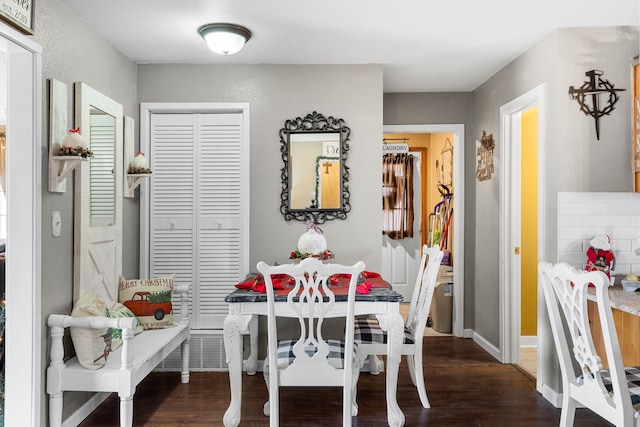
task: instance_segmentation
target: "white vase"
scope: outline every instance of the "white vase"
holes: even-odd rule
[[[138,152],[138,154],[131,160],[130,165],[131,168],[142,169],[149,169],[149,162],[142,152]]]
[[[315,255],[323,253],[327,249],[327,245],[326,238],[321,234],[316,232],[315,230],[311,229],[301,235],[298,241],[297,247],[299,252]]]
[[[86,145],[84,139],[80,133],[80,129],[79,128],[75,129],[70,129],[68,133],[64,138],[62,142],[62,146],[65,147],[78,148],[76,147],[86,148]]]

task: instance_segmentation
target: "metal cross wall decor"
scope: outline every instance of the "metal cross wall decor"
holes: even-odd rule
[[[574,88],[574,86],[570,86],[569,91],[570,99],[575,100],[580,104],[580,110],[584,113],[593,117],[595,121],[596,135],[598,141],[600,134],[600,118],[611,113],[614,109],[614,107],[619,98],[617,92],[624,91],[627,89],[616,89],[613,84],[607,80],[602,78],[603,72],[598,70],[590,70],[584,74],[590,79],[586,81],[578,88]],[[605,102],[601,102],[601,96],[606,96]]]

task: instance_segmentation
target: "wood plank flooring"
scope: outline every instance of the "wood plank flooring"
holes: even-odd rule
[[[412,384],[405,363],[401,363],[398,390],[398,402],[405,414],[407,427],[421,426],[508,427],[549,427],[558,425],[560,412],[535,391],[535,382],[512,365],[500,364],[470,339],[443,336],[425,338],[424,361],[426,382],[431,408],[424,409]],[[230,399],[228,374],[224,372],[193,372],[190,384],[180,384],[178,373],[153,373],[139,385],[134,398],[134,426],[222,426],[222,418]],[[341,388],[284,388],[281,394],[281,426],[310,427],[341,426]],[[359,415],[352,420],[355,427],[386,426],[385,387],[384,373],[377,376],[363,373],[358,383]],[[268,418],[261,413],[267,394],[262,374],[252,376],[243,375],[243,402],[241,427],[256,426],[268,426]],[[86,427],[119,426],[119,404],[117,395],[113,395],[79,426]],[[611,425],[587,409],[577,409],[575,427],[599,427]]]

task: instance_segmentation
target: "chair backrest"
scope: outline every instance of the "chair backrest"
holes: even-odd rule
[[[430,308],[436,281],[443,256],[443,252],[437,244],[431,247],[423,244],[421,261],[412,297],[406,322],[406,327],[419,337],[423,334]]]
[[[577,270],[565,263],[553,264],[542,262],[538,266],[539,277],[542,285],[554,340],[559,360],[563,382],[563,393],[569,393],[571,398],[589,408],[615,425],[633,426],[633,411],[608,294],[609,280],[603,272],[597,271],[587,272]],[[593,341],[588,314],[587,301],[591,283],[597,306],[608,365],[611,384],[611,392],[606,387],[602,377],[603,366],[601,356],[597,354]]]
[[[325,318],[334,317],[346,317],[345,340],[345,355],[352,355],[354,346],[354,304],[358,279],[366,265],[361,261],[352,266],[345,266],[333,263],[326,264],[314,258],[307,258],[296,264],[288,264],[276,266],[270,266],[263,262],[258,263],[257,269],[264,277],[267,291],[268,311],[268,347],[271,377],[277,375],[276,350],[278,339],[276,326],[275,293],[271,276],[284,274],[293,277],[293,283],[287,294],[285,313],[279,308],[278,317],[297,317],[299,321],[300,335],[292,350],[295,359],[286,370],[286,378],[307,379],[310,384],[327,382],[332,377],[342,381],[342,375],[351,377],[353,363],[345,363],[343,374],[329,364],[330,350],[322,334],[322,326]],[[336,292],[343,301],[346,297],[347,304],[336,305]]]

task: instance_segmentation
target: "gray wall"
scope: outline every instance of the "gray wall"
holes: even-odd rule
[[[499,331],[499,309],[499,207],[498,203],[501,174],[499,167],[501,153],[500,120],[499,111],[501,106],[541,84],[546,83],[546,115],[545,151],[540,161],[544,163],[544,218],[546,223],[544,251],[546,259],[554,262],[557,258],[557,191],[631,191],[633,184],[630,156],[631,152],[631,85],[630,76],[631,58],[638,53],[638,28],[623,27],[619,28],[562,29],[553,33],[489,79],[473,92],[473,134],[478,140],[484,129],[496,138],[495,162],[497,172],[491,180],[476,183],[475,310],[475,332],[500,348]],[[569,86],[579,87],[586,79],[584,73],[592,69],[602,70],[605,77],[618,88],[624,89],[613,113],[601,120],[601,135],[599,143],[595,135],[594,120],[580,112],[578,102],[569,99],[568,92]],[[543,382],[555,390],[560,389],[556,362],[548,322],[542,325],[546,338],[544,360],[549,369]]]
[[[280,167],[278,131],[286,120],[315,111],[345,119],[352,132],[349,160],[352,210],[347,221],[332,221],[323,226],[330,248],[336,250],[338,262],[350,263],[362,258],[371,270],[381,269],[379,201],[380,197],[382,125],[465,123],[465,169],[475,171],[475,141],[484,129],[496,137],[496,166],[500,157],[499,107],[541,83],[547,83],[547,150],[544,158],[546,178],[545,218],[549,231],[545,249],[549,260],[556,259],[556,196],[558,191],[629,191],[632,187],[630,156],[630,91],[622,92],[617,111],[602,120],[601,141],[596,143],[593,121],[579,112],[577,104],[567,97],[568,86],[582,84],[585,70],[602,69],[606,77],[618,87],[630,89],[629,74],[630,58],[638,52],[638,28],[573,29],[556,31],[471,93],[389,94],[382,95],[382,65],[319,66],[297,65],[135,65],[56,0],[41,0],[36,10],[34,39],[43,46],[43,79],[53,77],[67,84],[72,101],[72,82],[83,81],[123,104],[125,114],[138,119],[138,102],[249,102],[251,106],[251,268],[260,260],[284,262],[305,226],[299,222],[285,222],[279,212]],[[498,302],[498,197],[500,172],[498,167],[493,179],[479,183],[470,172],[466,177],[465,224],[465,328],[471,327],[494,345],[499,345]],[[73,252],[73,179],[68,179],[66,194],[42,193],[42,321],[50,314],[70,312],[72,304]],[[124,199],[124,244],[123,275],[131,277],[138,276],[138,199]],[[48,98],[46,90],[43,99],[42,189],[47,189],[48,121]],[[63,235],[55,240],[50,235],[49,215],[52,210],[62,211]],[[86,400],[85,394],[70,393],[65,396],[65,417]],[[48,336],[43,335],[42,373],[48,360]],[[46,396],[42,396],[42,425],[46,425]],[[69,118],[74,116],[70,101]]]
[[[304,222],[285,221],[279,211],[281,186],[280,170],[283,166],[280,153],[279,131],[287,120],[316,111],[325,115],[343,118],[351,131],[350,147],[347,165],[350,169],[349,186],[351,193],[351,211],[346,220],[329,221],[322,225],[329,248],[336,253],[336,261],[347,264],[363,259],[368,269],[379,270],[381,266],[381,246],[380,242],[381,200],[382,71],[381,65],[202,65],[148,64],[138,66],[138,93],[140,102],[249,102],[251,126],[250,141],[250,268],[253,272],[258,261],[287,263],[289,254],[295,248],[298,238],[306,230]]]
[[[68,89],[68,106],[69,128],[73,127],[73,82],[82,81],[122,104],[126,115],[137,117],[136,88],[136,64],[126,58],[92,30],[65,6],[56,0],[39,0],[36,8],[34,40],[42,46],[43,105],[42,138],[42,248],[41,253],[42,267],[42,319],[45,323],[48,315],[54,313],[70,313],[72,307],[73,277],[73,177],[67,178],[67,193],[48,193],[48,151],[49,103],[47,78],[54,78],[65,83]],[[134,204],[125,198],[124,207],[124,234],[123,273],[131,277],[137,274],[137,225],[138,219]],[[65,393],[64,418],[86,400],[87,396],[80,393]],[[55,209],[62,213],[62,236],[54,239],[51,235],[50,215]],[[45,325],[42,340],[42,356],[43,390],[49,351],[48,329]],[[41,403],[42,425],[46,425],[47,399],[43,393]]]
[[[460,124],[464,124],[465,128],[465,171],[475,171],[475,141],[471,132],[472,114],[472,94],[468,92],[455,92],[453,93],[384,93],[384,114],[383,119],[384,125]],[[474,251],[475,231],[474,227],[475,219],[475,173],[466,172],[465,177],[465,217],[464,221],[465,233],[464,273],[465,277],[464,290],[465,301],[464,306],[464,329],[474,329],[474,302],[475,298],[474,275],[475,255]]]

